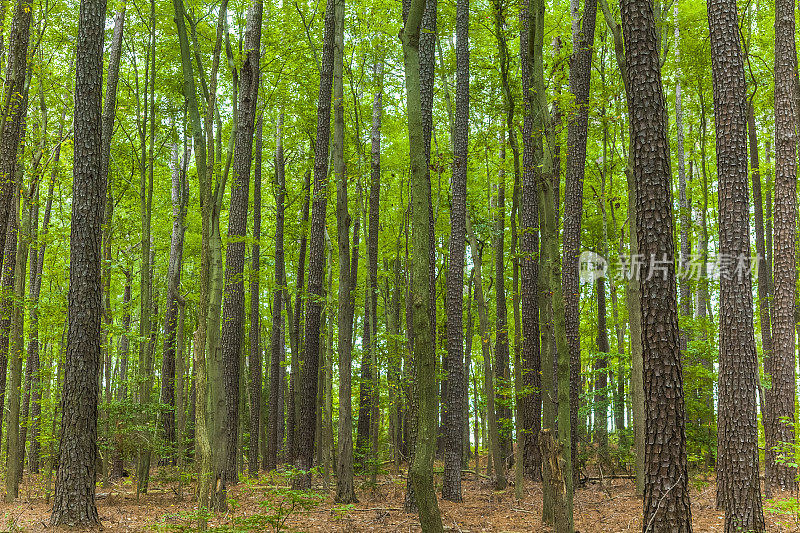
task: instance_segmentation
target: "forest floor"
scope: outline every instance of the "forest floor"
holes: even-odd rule
[[[417,516],[402,512],[406,480],[403,474],[387,473],[378,477],[376,485],[366,482],[364,478],[356,478],[358,504],[340,505],[334,503],[335,486],[325,490],[320,480],[312,493],[289,491],[286,476],[263,475],[257,479],[247,480],[229,489],[229,511],[209,517],[209,530],[221,532],[279,531],[284,532],[420,532]],[[136,497],[134,480],[127,478],[97,490],[97,504],[104,532],[182,532],[197,531],[199,517],[191,498],[190,487],[181,487],[154,468],[148,493]],[[541,525],[542,492],[540,483],[526,483],[524,498],[515,499],[513,485],[503,491],[494,491],[488,479],[465,472],[463,484],[464,503],[458,504],[439,499],[445,530],[460,533],[549,531]],[[574,511],[576,531],[583,533],[637,532],[642,530],[642,503],[635,495],[633,479],[607,479],[602,483],[592,480],[576,491]],[[12,504],[0,503],[0,531],[32,532],[47,531],[51,505],[46,497],[49,483],[43,478],[27,476],[20,490],[20,499]],[[691,491],[694,532],[723,532],[723,514],[715,509],[715,486],[712,479],[695,479]],[[783,500],[764,501],[768,532],[800,532],[800,520],[796,504],[791,506],[788,495]]]

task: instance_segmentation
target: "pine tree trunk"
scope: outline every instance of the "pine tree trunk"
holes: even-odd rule
[[[771,449],[783,442],[794,442],[795,396],[794,354],[795,350],[795,334],[794,330],[796,282],[795,255],[797,199],[796,194],[797,164],[797,137],[795,132],[797,115],[795,78],[797,69],[796,47],[793,37],[795,32],[794,3],[781,0],[775,4],[775,139],[774,228],[774,284],[772,333],[773,351],[765,361],[765,373],[770,376],[772,386],[766,393],[767,419],[764,426],[770,425],[766,435],[768,485],[783,490],[792,490],[796,485],[794,468],[777,460],[777,454]]]
[[[760,532],[765,528],[761,502],[756,400],[758,365],[754,336],[752,286],[749,269],[736,271],[732,263],[720,275],[720,339],[718,400],[717,507],[725,510],[725,532],[747,531]],[[714,0],[708,3],[708,16],[711,44],[718,176],[719,180],[720,254],[735,261],[750,261],[750,240],[747,149],[747,109],[745,76],[736,5],[732,0]]]
[[[101,338],[100,327],[102,314],[100,266],[100,249],[105,197],[106,180],[101,171],[101,139],[102,61],[105,13],[105,0],[81,0],[76,57],[75,132],[70,257],[70,281],[68,297],[69,320],[62,405],[63,410],[58,464],[53,511],[50,521],[52,525],[93,526],[99,522],[94,499],[96,462],[98,384]]]
[[[691,514],[688,493],[688,478],[685,433],[685,419],[678,323],[676,276],[673,258],[674,246],[669,159],[669,144],[667,138],[665,104],[657,50],[655,21],[651,3],[643,0],[622,0],[622,22],[630,88],[629,112],[631,123],[632,172],[636,188],[636,221],[639,252],[646,258],[666,259],[666,264],[645,263],[641,271],[641,289],[642,333],[644,360],[645,428],[645,459],[644,520],[645,528],[651,531],[691,532]]]
[[[570,60],[569,79],[570,91],[575,97],[575,109],[566,117],[568,122],[563,231],[563,259],[562,270],[566,317],[566,328],[570,357],[571,390],[570,395],[573,479],[579,469],[576,461],[577,443],[579,439],[578,426],[578,412],[581,384],[581,365],[579,329],[580,321],[578,273],[578,260],[581,242],[581,224],[583,208],[583,185],[585,170],[588,129],[588,104],[591,76],[591,67],[595,28],[597,0],[586,0],[582,15],[578,11],[578,0],[571,0],[573,28],[573,53]]]

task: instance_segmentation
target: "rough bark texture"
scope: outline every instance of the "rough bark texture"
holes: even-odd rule
[[[462,500],[461,487],[463,444],[463,417],[466,401],[465,383],[463,377],[463,301],[466,224],[469,115],[469,0],[458,0],[456,10],[456,100],[453,139],[454,154],[451,187],[449,262],[447,277],[447,375],[447,396],[445,400],[445,459],[442,492],[443,499],[458,502]]]
[[[588,129],[588,103],[591,75],[591,67],[596,17],[597,0],[586,0],[582,15],[573,10],[573,53],[570,60],[569,77],[570,92],[575,96],[575,108],[568,115],[566,166],[564,200],[562,280],[565,300],[567,342],[569,347],[570,359],[571,389],[570,398],[573,478],[577,473],[576,455],[578,438],[578,412],[581,383],[581,364],[579,327],[580,321],[578,268],[581,240],[581,224],[583,208],[583,186],[585,170]]]
[[[775,4],[775,79],[774,103],[775,119],[774,246],[774,282],[772,335],[773,351],[765,361],[765,373],[769,375],[772,387],[766,392],[767,419],[765,423],[766,435],[768,484],[785,491],[795,487],[795,469],[786,464],[776,461],[778,454],[772,449],[781,442],[794,442],[795,399],[795,372],[794,355],[795,343],[794,320],[796,287],[795,250],[795,230],[797,206],[797,141],[796,126],[797,112],[795,79],[797,67],[795,36],[794,2],[779,0]]]
[[[94,526],[99,522],[94,499],[95,487],[98,390],[101,337],[101,229],[105,204],[106,180],[101,171],[101,112],[103,65],[103,35],[106,0],[81,0],[77,46],[75,102],[75,153],[73,175],[70,259],[70,281],[68,297],[69,321],[62,405],[61,438],[51,525]]]
[[[308,284],[309,296],[306,315],[305,338],[303,349],[302,393],[300,399],[300,415],[298,427],[298,445],[296,465],[300,470],[309,471],[312,466],[316,425],[315,409],[316,405],[320,339],[321,314],[324,301],[324,236],[327,200],[328,148],[330,136],[331,93],[333,74],[334,37],[335,28],[334,13],[334,0],[328,0],[326,7],[323,49],[321,65],[317,118],[314,170],[314,192],[311,221],[309,251],[309,277]],[[295,488],[311,488],[311,473],[296,477]]]
[[[758,430],[756,400],[758,377],[758,365],[754,335],[752,284],[749,270],[750,244],[747,145],[747,109],[744,65],[739,38],[736,0],[710,0],[708,4],[708,18],[710,30],[719,189],[719,208],[720,254],[733,260],[721,274],[719,380],[718,388],[717,505],[725,510],[725,533],[744,531],[757,533],[764,530],[759,474]],[[735,268],[743,260],[744,271]]]
[[[248,473],[252,478],[258,474],[261,425],[265,422],[261,419],[262,399],[262,360],[260,332],[260,249],[261,227],[261,178],[263,115],[259,114],[255,138],[253,199],[253,225],[252,268],[250,286],[250,324],[248,361],[249,373],[250,427],[250,438],[248,452]],[[279,152],[276,141],[276,179],[279,165],[283,158],[282,147]],[[276,223],[278,216],[283,216],[283,209],[276,209]],[[282,194],[284,188],[279,181],[278,195]],[[278,241],[276,240],[276,253],[278,249]],[[277,134],[277,139],[281,141],[281,136]]]
[[[524,442],[524,469],[526,477],[537,480],[541,477],[541,455],[537,440],[540,427],[541,393],[539,312],[537,295],[538,279],[539,218],[536,187],[538,166],[537,155],[541,150],[536,150],[541,144],[541,136],[533,134],[537,124],[541,124],[541,117],[537,122],[535,97],[533,88],[536,63],[541,61],[541,48],[538,44],[543,39],[537,32],[534,5],[529,1],[524,4],[520,17],[521,26],[520,49],[524,107],[522,185],[520,211],[520,222],[521,320],[523,337],[522,346],[523,386],[532,392],[522,398],[524,419],[522,423]]]
[[[244,277],[245,238],[247,230],[250,173],[255,119],[260,77],[260,50],[263,2],[256,0],[248,9],[245,37],[245,53],[241,70],[236,139],[233,160],[233,179],[231,183],[231,196],[229,212],[228,243],[226,251],[225,296],[223,308],[222,343],[223,370],[226,402],[225,430],[227,437],[225,476],[228,483],[234,483],[238,480],[237,465],[237,455],[239,435],[240,371],[242,359],[242,343],[244,327]]]
[[[661,79],[655,23],[652,5],[648,0],[622,0],[622,21],[630,88],[631,152],[633,177],[636,185],[636,216],[639,251],[647,259],[641,271],[641,286],[642,336],[644,357],[645,443],[644,529],[648,531],[681,533],[691,531],[691,514],[689,501],[681,356],[679,342],[676,278],[675,274],[671,184],[664,94]]]

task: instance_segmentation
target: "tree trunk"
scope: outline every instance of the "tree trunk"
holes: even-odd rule
[[[797,140],[795,129],[797,116],[795,79],[797,68],[795,40],[794,3],[781,0],[775,4],[775,149],[774,270],[774,284],[772,334],[773,350],[765,361],[765,373],[770,376],[772,386],[766,393],[767,419],[764,426],[770,425],[766,437],[768,484],[783,490],[792,490],[796,485],[794,468],[778,460],[773,448],[783,442],[794,442],[794,422],[795,418],[794,399],[795,384],[794,365],[795,336],[794,327],[795,313],[796,273],[794,261],[796,212]]]
[[[412,463],[409,475],[413,488],[413,498],[419,510],[420,523],[426,532],[436,533],[442,531],[443,527],[433,481],[433,465],[438,408],[436,398],[434,313],[430,312],[435,308],[431,279],[432,260],[431,253],[432,241],[430,233],[432,229],[430,179],[428,171],[429,146],[425,131],[427,116],[425,112],[427,90],[423,96],[423,77],[433,78],[433,62],[425,61],[421,61],[421,26],[426,7],[426,0],[411,0],[403,29],[400,35],[403,47],[408,117],[408,129],[412,187],[412,242],[413,258],[411,291],[413,326],[413,347],[414,375],[418,404],[416,416],[418,420]],[[432,19],[436,18],[436,8],[432,6]]]
[[[636,221],[639,251],[645,258],[654,258],[651,264],[645,264],[641,274],[642,337],[644,358],[645,446],[644,525],[651,531],[691,532],[691,514],[688,493],[688,478],[685,433],[685,420],[678,324],[676,279],[673,258],[674,247],[669,159],[669,144],[667,139],[665,105],[657,49],[655,21],[651,3],[643,0],[622,0],[622,21],[630,88],[629,112],[631,122],[632,172],[636,188]]]
[[[260,334],[260,250],[261,228],[261,176],[263,115],[259,113],[255,138],[254,182],[253,189],[253,227],[252,268],[250,286],[250,302],[249,359],[250,438],[248,452],[248,475],[255,478],[258,474],[259,456],[259,438],[263,421],[260,416],[262,407],[262,360]],[[277,143],[283,141],[278,134],[276,144],[276,177],[278,173],[279,163],[283,162],[282,146],[278,151]],[[276,221],[284,216],[282,206],[276,209]],[[279,184],[278,195],[283,194],[285,187]],[[276,241],[276,257],[279,246],[284,243]],[[277,448],[274,442],[273,449]]]
[[[236,137],[233,160],[233,177],[229,212],[228,243],[226,250],[226,261],[222,332],[221,336],[226,413],[224,427],[227,438],[225,472],[226,482],[230,484],[238,482],[237,457],[239,438],[240,369],[242,358],[242,343],[244,327],[244,280],[243,275],[248,212],[250,174],[254,128],[260,76],[260,49],[263,4],[257,0],[248,9],[245,33],[245,51],[241,71]]]
[[[534,11],[537,6],[528,1],[524,3],[520,16],[521,29],[520,42],[521,72],[524,98],[522,195],[520,207],[521,253],[521,305],[523,386],[532,392],[522,398],[524,418],[522,422],[524,444],[524,472],[527,477],[534,480],[540,479],[542,459],[536,439],[541,425],[541,374],[538,296],[538,265],[539,237],[538,232],[539,218],[537,198],[537,155],[541,153],[535,132],[538,125],[543,125],[543,118],[536,115],[533,86],[537,68],[542,60],[542,47],[539,33],[544,29],[533,25],[539,22]]]
[[[17,0],[14,10],[9,38],[9,51],[2,99],[3,105],[0,129],[0,176],[2,183],[0,190],[0,239],[0,251],[5,249],[6,232],[3,230],[8,226],[14,193],[15,167],[17,163],[17,153],[21,137],[21,125],[28,107],[21,104],[27,97],[26,74],[28,70],[27,61],[32,11],[31,6],[26,0]],[[0,271],[3,265],[0,258]]]
[[[276,196],[275,267],[275,284],[272,314],[271,349],[269,389],[269,421],[266,470],[271,471],[277,467],[277,455],[280,444],[278,427],[283,424],[282,410],[277,407],[281,403],[280,390],[283,382],[280,377],[283,360],[283,348],[281,344],[281,338],[283,319],[282,312],[285,295],[283,288],[286,282],[284,249],[285,189],[285,164],[283,152],[283,113],[278,118],[275,159],[276,169],[276,180],[275,184]],[[256,190],[260,196],[260,149],[261,139],[260,134],[257,138],[257,147]],[[258,207],[254,207],[254,223],[260,234],[260,200]],[[252,342],[255,322],[251,322],[251,354],[253,349]],[[256,294],[255,287],[251,291],[251,299]],[[257,250],[254,247],[254,268]],[[258,309],[252,308],[256,314],[250,316],[258,316]],[[259,130],[261,127],[261,117],[259,117]],[[251,381],[254,374],[251,366]],[[260,367],[256,372],[255,377],[260,373]],[[251,406],[254,401],[251,395]]]
[[[296,466],[306,473],[295,479],[295,488],[311,488],[311,476],[309,472],[312,466],[315,435],[315,412],[316,404],[321,311],[324,300],[324,235],[327,201],[328,148],[330,137],[331,88],[333,77],[334,35],[335,31],[334,0],[329,0],[326,7],[324,38],[318,104],[314,173],[314,196],[311,221],[309,255],[309,298],[306,315],[305,340],[303,351],[302,394],[300,398],[300,415],[298,427],[298,444]]]
[[[464,388],[463,369],[463,296],[466,229],[469,109],[469,0],[458,0],[456,10],[456,95],[455,118],[453,124],[453,142],[454,156],[452,168],[449,253],[449,265],[447,279],[447,368],[447,396],[445,400],[445,459],[442,492],[443,499],[458,502],[462,501],[461,488],[463,444],[463,417],[466,392]]]
[[[752,289],[749,268],[737,272],[729,265],[720,275],[720,329],[717,477],[717,507],[725,510],[725,531],[731,533],[743,530],[758,533],[765,528],[761,502],[756,401],[758,365],[754,335]],[[747,111],[745,76],[736,4],[730,0],[714,0],[707,5],[711,45],[718,175],[719,179],[720,256],[750,263],[750,242],[747,151],[746,147]]]
[[[63,413],[53,511],[50,521],[52,525],[93,526],[99,523],[95,500],[98,382],[97,376],[100,358],[102,305],[101,301],[100,250],[105,197],[106,180],[101,171],[101,141],[102,59],[106,0],[81,0],[76,54],[75,127],[70,257],[70,281],[68,297],[69,323],[62,404]]]
[[[9,410],[7,425],[8,429],[6,472],[6,502],[13,502],[18,496],[18,490],[22,472],[18,465],[24,456],[24,439],[20,425],[25,422],[20,420],[24,314],[24,306],[20,304],[24,299],[28,250],[28,238],[30,227],[30,219],[28,213],[31,201],[26,197],[23,201],[23,206],[17,227],[17,250],[15,256],[13,293],[14,303],[11,318],[9,355],[10,361],[8,406]],[[18,184],[22,184],[23,171],[21,161],[15,168]],[[25,136],[25,125],[23,121],[21,136]]]
[[[488,431],[490,455],[493,461],[495,474],[494,483],[495,490],[504,490],[507,484],[505,472],[505,462],[502,456],[501,444],[496,416],[495,397],[494,372],[492,368],[488,321],[485,298],[483,293],[481,272],[482,260],[477,241],[468,216],[466,222],[466,230],[470,244],[472,259],[475,268],[474,273],[475,297],[478,309],[482,351],[484,359],[485,387],[487,416],[489,427]]]
[[[575,109],[566,117],[568,122],[563,231],[563,259],[562,270],[566,317],[566,329],[570,358],[571,391],[570,395],[573,480],[579,468],[576,462],[577,443],[579,439],[578,426],[578,412],[581,384],[581,367],[579,327],[580,321],[578,271],[578,260],[581,242],[581,224],[583,208],[583,186],[585,169],[588,128],[588,104],[590,85],[592,56],[595,28],[597,0],[585,0],[583,14],[578,13],[579,0],[571,0],[573,28],[573,53],[570,60],[569,78],[570,92],[575,96]]]

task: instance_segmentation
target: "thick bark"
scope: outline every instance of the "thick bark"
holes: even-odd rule
[[[536,480],[541,478],[541,455],[537,440],[541,424],[541,379],[539,313],[538,303],[539,237],[538,231],[539,219],[537,196],[537,174],[540,170],[538,159],[541,155],[541,136],[533,134],[543,123],[543,117],[537,115],[534,87],[542,59],[543,27],[536,26],[539,22],[538,5],[528,1],[523,6],[520,16],[521,29],[520,38],[521,71],[524,100],[522,191],[520,209],[520,230],[522,234],[520,241],[521,305],[523,386],[531,392],[521,398],[525,418],[522,422],[524,444],[524,470],[526,477]]]
[[[449,256],[449,265],[447,277],[447,365],[445,369],[447,376],[447,396],[445,400],[445,459],[442,492],[443,499],[458,502],[462,500],[461,489],[463,442],[463,418],[466,393],[463,375],[463,297],[466,226],[469,112],[469,0],[458,0],[456,10],[456,102],[452,136],[454,152],[451,192]]]
[[[689,501],[681,356],[679,342],[676,277],[673,258],[674,246],[672,215],[672,201],[665,105],[659,62],[655,20],[651,3],[643,0],[622,0],[622,15],[626,60],[629,68],[632,172],[636,186],[636,219],[639,252],[653,264],[646,263],[641,273],[642,340],[644,357],[645,437],[644,525],[649,531],[691,532],[691,514]],[[666,256],[666,263],[656,264],[657,260],[663,261]]]
[[[100,358],[102,305],[101,301],[100,250],[106,188],[106,180],[101,171],[101,113],[105,0],[81,0],[76,56],[75,129],[70,255],[70,281],[68,297],[69,333],[68,331],[62,406],[61,438],[51,525],[94,526],[99,522],[94,499],[95,487],[98,391],[98,375]]]
[[[796,485],[794,468],[777,460],[778,454],[772,449],[781,443],[794,441],[795,341],[794,323],[796,286],[795,251],[795,230],[797,207],[797,138],[796,129],[797,109],[795,79],[797,68],[796,48],[793,36],[795,32],[794,3],[780,0],[775,3],[775,89],[774,100],[775,122],[774,245],[774,282],[772,334],[773,351],[765,361],[765,373],[770,376],[772,386],[766,393],[767,419],[764,426],[770,425],[766,435],[768,484],[783,490],[790,490]]]
[[[720,276],[720,329],[717,476],[717,505],[725,510],[725,532],[730,533],[738,531],[762,532],[765,528],[761,502],[756,399],[758,378],[758,365],[754,335],[752,289],[750,270],[736,272],[731,264]],[[750,244],[747,144],[747,109],[744,64],[739,38],[739,30],[736,2],[731,0],[713,0],[708,3],[708,16],[711,44],[718,176],[719,180],[720,254],[735,261],[750,261]]]
[[[0,417],[4,416],[5,410],[5,400],[7,384],[7,375],[11,325],[14,306],[14,278],[17,248],[18,222],[18,211],[17,204],[12,204],[12,211],[9,216],[8,221],[6,243],[4,253],[5,259],[3,264],[2,283],[2,301],[0,305]]]
[[[334,35],[335,31],[334,0],[329,0],[326,6],[324,37],[319,90],[314,169],[314,196],[312,206],[309,251],[309,279],[308,284],[309,296],[306,314],[305,341],[303,349],[302,393],[300,397],[300,417],[298,421],[298,448],[295,462],[298,469],[307,472],[295,479],[295,488],[311,488],[311,476],[309,472],[312,465],[316,428],[314,412],[316,406],[321,316],[324,299],[324,235],[327,201],[328,148],[330,137],[331,92],[333,76]]]
[[[581,252],[581,224],[583,208],[583,186],[585,170],[588,129],[588,104],[591,74],[591,67],[596,17],[597,0],[585,0],[583,14],[578,13],[577,1],[573,0],[571,4],[573,25],[573,53],[570,60],[569,79],[570,91],[575,97],[575,107],[568,115],[567,148],[564,202],[562,281],[564,290],[567,343],[569,347],[570,357],[571,391],[570,395],[573,479],[577,473],[576,455],[578,438],[578,412],[581,383],[580,371],[581,367],[579,326],[580,322],[578,270],[578,257]]]
[[[245,54],[241,68],[236,137],[233,159],[233,175],[229,213],[228,240],[226,251],[226,260],[222,331],[221,336],[226,413],[224,427],[227,438],[225,471],[226,483],[238,482],[237,455],[239,439],[240,370],[242,358],[242,343],[244,327],[244,280],[245,238],[247,231],[249,188],[255,118],[260,76],[260,50],[263,3],[257,0],[248,9],[245,33]]]
[[[262,400],[262,359],[260,333],[260,279],[261,199],[261,178],[263,115],[259,114],[255,139],[253,199],[253,227],[252,268],[250,280],[250,320],[248,365],[249,369],[250,429],[250,438],[248,452],[248,473],[251,478],[257,476],[259,463],[259,441],[261,426],[264,422],[261,418]],[[276,140],[276,164],[283,161],[282,145],[278,151]],[[276,209],[276,223],[278,217],[283,215],[283,209]],[[284,187],[279,187],[278,194],[283,193]],[[276,253],[278,249],[278,242],[276,241]],[[273,450],[277,447],[273,443]],[[277,135],[279,141],[281,136]]]

